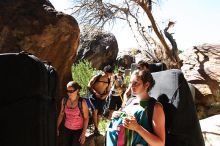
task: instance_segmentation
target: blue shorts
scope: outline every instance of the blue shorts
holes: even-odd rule
[[[92,95],[92,97],[90,99],[91,102],[93,107],[93,110],[97,109],[98,111],[98,115],[101,115],[103,112],[103,108],[105,103],[105,99],[103,100],[102,100],[98,98],[94,96],[96,95]]]

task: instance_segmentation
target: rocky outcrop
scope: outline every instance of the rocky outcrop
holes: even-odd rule
[[[117,59],[117,66],[121,67],[119,66],[121,66],[125,68],[126,69],[130,69],[131,68],[131,64],[136,62],[135,61],[135,60],[133,56],[129,55],[121,55],[123,56],[119,56]]]
[[[186,50],[182,55],[183,64],[182,70],[188,82],[192,84],[198,89],[196,93],[195,100],[196,105],[197,103],[197,108],[200,118],[202,118],[219,113],[220,113],[220,109],[216,105],[216,103],[220,102],[220,49],[220,45],[212,45],[207,44],[200,46],[196,46],[193,48]]]
[[[126,68],[127,69],[131,68],[131,64],[133,63],[137,63],[142,60],[143,60],[149,63],[150,64],[154,63],[158,63],[161,61],[157,59],[154,55],[150,53],[145,50],[141,49],[143,50],[137,49],[132,48],[125,51],[121,52],[120,51],[117,59],[117,62],[118,66],[122,66]]]
[[[72,17],[56,11],[52,5],[48,0],[4,0],[0,2],[0,43],[0,53],[16,52],[25,51],[29,52],[33,54],[43,60],[51,62],[53,66],[57,69],[59,78],[61,85],[59,85],[61,91],[63,91],[64,86],[69,79],[71,79],[71,67],[76,54],[79,43],[80,31],[76,20]],[[60,95],[62,94],[60,91]]]
[[[149,63],[159,62],[158,58],[157,60],[156,57],[150,57],[152,56],[148,53],[146,52],[148,51],[143,50],[142,51],[138,51],[140,52],[136,54],[135,57],[135,61],[138,62],[141,60],[144,60],[148,62]]]
[[[78,51],[77,54],[76,61],[74,62],[77,62],[84,59],[89,61],[90,63],[91,61],[92,66],[97,69],[102,69],[107,65],[112,65],[115,63],[118,52],[118,46],[117,41],[114,35],[110,33],[106,33],[97,31],[96,32],[95,30],[89,33],[87,33],[85,32],[81,34],[80,42],[80,46]]]
[[[203,135],[205,143],[205,146],[216,146],[220,145],[220,125],[219,127],[220,123],[220,115],[217,115],[201,120],[200,121],[201,128]]]
[[[105,144],[105,136],[101,135],[96,136],[94,135],[90,135],[90,136],[86,138],[86,141],[84,145],[82,146],[104,146]]]

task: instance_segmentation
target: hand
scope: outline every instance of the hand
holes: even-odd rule
[[[123,109],[126,105],[126,102],[123,102],[121,106]]]
[[[136,118],[133,116],[128,116],[130,117],[125,117],[123,120],[123,125],[124,127],[134,131],[138,128],[139,124],[137,122]]]
[[[85,143],[86,135],[85,137],[85,132],[82,132],[82,133],[79,140],[80,142],[80,144],[84,144]]]
[[[114,111],[112,114],[112,115],[111,119],[118,118],[121,114],[121,112],[119,111]]]
[[[59,136],[59,129],[57,129],[57,136]]]

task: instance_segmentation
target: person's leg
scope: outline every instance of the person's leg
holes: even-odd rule
[[[97,109],[93,110],[93,111],[92,115],[95,128],[95,130],[98,130],[98,109]]]
[[[72,135],[71,130],[70,130],[65,127],[64,126],[63,139],[63,145],[66,146],[72,146]]]
[[[109,106],[109,112],[108,119],[110,120],[112,116],[112,114],[114,111],[116,107],[116,105],[115,96],[111,96],[111,98]]]
[[[73,133],[72,139],[73,137],[72,142],[72,146],[81,146],[80,141],[79,141],[82,131],[82,129],[78,130],[74,130]]]
[[[95,128],[95,131],[93,132],[98,131],[98,100],[93,94],[93,99],[91,99],[91,103],[93,106],[92,113],[92,117]]]
[[[99,113],[97,116],[97,124],[99,127],[100,118],[101,120],[101,115]]]
[[[96,122],[97,126],[96,124],[94,134],[100,134],[99,129],[98,128],[101,116],[103,109],[104,104],[104,100],[97,99],[97,103],[96,101],[97,105],[97,124]]]
[[[122,104],[122,98],[121,97],[123,96],[119,97],[121,96],[117,96],[116,99],[116,103],[117,107],[116,110],[119,110],[121,108]]]

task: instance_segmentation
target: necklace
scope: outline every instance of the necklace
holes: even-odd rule
[[[69,99],[70,103],[70,107],[73,108],[75,107],[76,103],[76,99],[72,101],[73,100]]]
[[[71,106],[75,105],[74,104],[74,101],[69,100],[71,101],[70,102]]]

